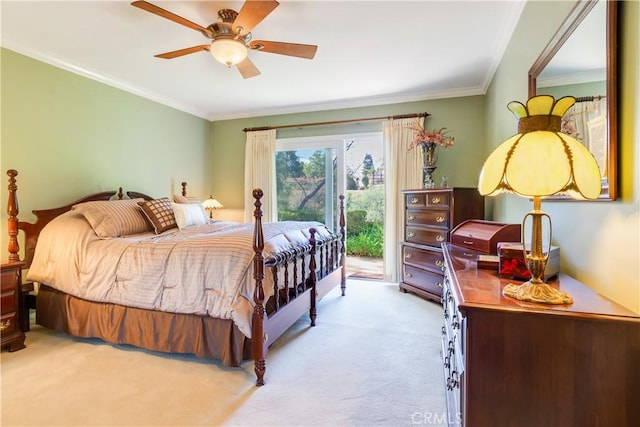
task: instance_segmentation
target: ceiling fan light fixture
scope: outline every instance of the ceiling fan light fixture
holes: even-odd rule
[[[243,61],[248,56],[248,50],[245,44],[240,40],[229,38],[220,38],[213,41],[210,47],[210,52],[215,59],[229,67],[237,64]]]

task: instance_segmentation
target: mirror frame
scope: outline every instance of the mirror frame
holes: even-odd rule
[[[618,194],[617,139],[618,122],[617,107],[618,92],[617,75],[617,48],[618,0],[606,0],[606,72],[607,144],[607,175],[602,181],[601,194],[597,200],[608,201],[616,200]],[[598,0],[579,0],[570,12],[554,35],[530,69],[528,75],[529,89],[529,98],[537,95],[537,78],[570,36],[596,4]],[[552,196],[550,200],[576,200],[566,196]]]

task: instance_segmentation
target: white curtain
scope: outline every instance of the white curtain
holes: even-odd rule
[[[565,114],[562,119],[562,131],[571,135],[580,141],[593,153],[595,157],[603,177],[607,177],[607,143],[606,98],[602,98],[591,101],[576,102]]]
[[[404,202],[401,190],[422,188],[422,182],[421,153],[419,149],[410,149],[410,144],[415,134],[415,130],[411,129],[417,126],[423,126],[424,118],[411,118],[409,119],[388,120],[383,122],[383,138],[385,154],[385,167],[386,183],[385,190],[384,261],[385,281],[399,282],[399,244],[404,238]]]
[[[252,222],[254,207],[253,189],[258,188],[262,188],[264,195],[262,199],[263,222],[274,221],[277,216],[276,180],[275,163],[276,130],[271,130],[247,132],[245,155],[245,199],[244,218],[245,222]]]

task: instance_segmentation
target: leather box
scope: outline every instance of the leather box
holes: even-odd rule
[[[531,275],[526,264],[521,243],[501,242],[498,245],[499,267],[499,273],[501,277],[529,280]],[[543,280],[546,280],[558,274],[560,269],[559,247],[555,246],[551,246],[550,251],[549,258],[546,266]]]
[[[451,235],[451,243],[455,245],[467,248],[484,253],[493,254],[497,254],[497,246],[498,242],[521,242],[521,224],[509,224],[483,220],[468,220],[463,222],[453,229]]]

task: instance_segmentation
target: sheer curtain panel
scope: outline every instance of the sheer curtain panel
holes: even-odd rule
[[[254,188],[261,188],[264,193],[262,200],[263,222],[275,221],[277,217],[276,178],[275,165],[276,129],[261,131],[252,131],[246,132],[245,167],[245,199],[244,218],[245,222],[253,222],[254,200],[252,194]]]
[[[383,122],[383,137],[385,156],[387,162],[386,171],[387,180],[385,190],[384,259],[385,281],[398,282],[399,262],[398,256],[399,250],[399,242],[403,239],[404,209],[404,202],[401,190],[421,188],[422,184],[421,151],[417,149],[410,149],[410,144],[415,134],[414,127],[423,126],[424,118],[409,118],[405,119],[387,120]]]

